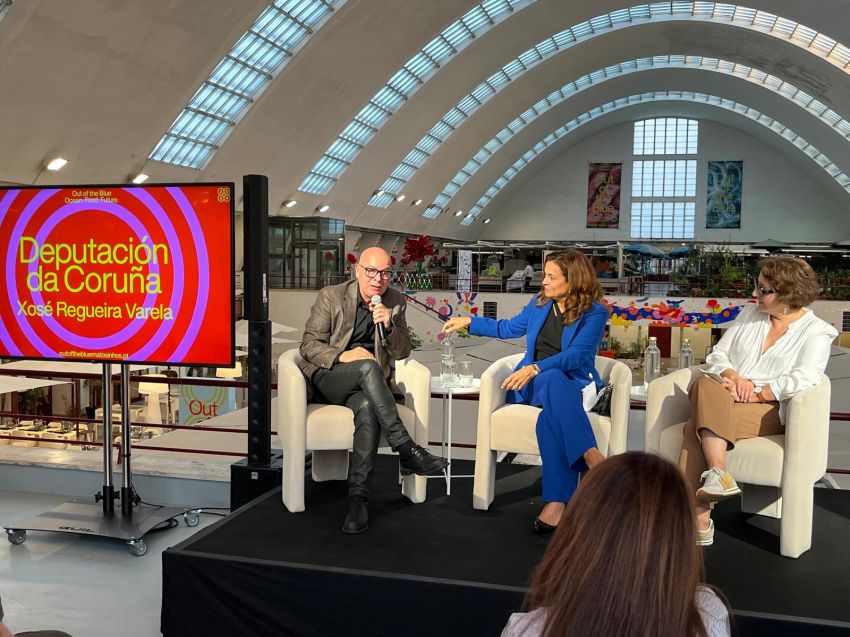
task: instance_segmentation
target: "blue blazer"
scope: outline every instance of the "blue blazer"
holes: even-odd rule
[[[589,377],[593,377],[598,389],[603,385],[595,367],[595,355],[602,338],[608,318],[608,311],[602,304],[596,302],[574,322],[563,329],[560,353],[536,363],[541,371],[553,368],[561,369],[569,378],[582,381],[584,385]],[[535,295],[518,315],[510,319],[494,319],[479,317],[472,317],[469,330],[471,334],[501,338],[515,338],[526,335],[526,352],[516,369],[533,363],[537,338],[552,307],[552,300],[538,308]],[[509,402],[526,403],[526,391],[531,385],[530,383],[518,392],[510,392]]]

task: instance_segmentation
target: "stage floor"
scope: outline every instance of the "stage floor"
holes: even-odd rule
[[[277,489],[163,554],[163,632],[167,635],[202,635],[212,627],[242,635],[262,634],[272,626],[285,627],[287,634],[430,634],[434,633],[497,635],[510,613],[517,609],[533,570],[545,550],[547,539],[533,535],[530,524],[540,508],[540,467],[498,465],[497,496],[487,513],[471,509],[471,479],[455,479],[451,496],[446,498],[444,482],[429,480],[427,503],[415,506],[401,496],[395,482],[397,462],[393,456],[381,456],[375,478],[375,494],[370,505],[370,530],[350,537],[339,530],[347,509],[346,483],[307,483],[306,512],[293,515],[284,510]],[[708,581],[722,589],[740,620],[743,635],[762,615],[832,624],[838,632],[850,627],[850,579],[846,570],[850,560],[850,492],[817,489],[813,548],[796,561],[778,555],[778,521],[741,514],[734,500],[717,507],[715,545],[705,550]],[[470,473],[471,463],[456,462],[457,473]],[[419,618],[414,625],[401,625],[411,611]]]

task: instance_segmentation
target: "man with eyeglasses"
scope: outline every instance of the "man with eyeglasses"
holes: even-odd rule
[[[403,294],[389,287],[391,275],[391,259],[384,249],[373,247],[363,251],[355,267],[357,279],[323,288],[319,293],[305,327],[300,352],[302,359],[300,367],[308,382],[308,391],[315,402],[347,406],[354,412],[355,427],[352,452],[349,459],[349,509],[342,528],[344,533],[362,533],[369,525],[367,506],[381,432],[393,450],[399,453],[402,473],[425,475],[439,474],[448,464],[446,460],[430,453],[412,440],[399,416],[395,402],[403,402],[403,395],[393,379],[394,361],[409,357],[412,347],[405,319],[406,300]],[[382,344],[380,335],[375,326],[383,324],[386,345]],[[374,296],[382,297],[379,304],[371,304]]]

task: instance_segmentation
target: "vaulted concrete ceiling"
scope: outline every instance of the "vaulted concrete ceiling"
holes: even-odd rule
[[[200,171],[147,159],[155,145],[215,67],[269,4],[264,0],[155,0],[143,3],[116,3],[111,0],[16,0],[0,23],[0,182],[47,184],[58,178],[42,172],[44,158],[61,154],[71,162],[58,176],[63,183],[122,183],[137,171],[151,175],[151,182],[233,180],[239,189],[242,174],[257,173],[270,176],[270,213],[281,214],[284,200],[299,201],[287,214],[312,215],[319,204],[329,204],[327,215],[344,218],[349,224],[471,240],[482,237],[482,223],[462,227],[450,212],[469,209],[505,170],[535,143],[570,120],[614,99],[655,91],[690,91],[732,100],[772,117],[814,145],[842,170],[850,172],[850,149],[844,133],[782,93],[741,77],[701,67],[663,67],[612,75],[565,98],[517,132],[452,197],[446,213],[431,221],[420,214],[479,149],[522,112],[557,89],[603,68],[648,57],[685,55],[717,58],[775,76],[819,101],[837,117],[850,119],[850,60],[830,59],[808,46],[814,32],[850,46],[850,4],[844,0],[752,0],[744,5],[803,25],[791,37],[772,34],[763,22],[751,29],[733,18],[700,19],[663,9],[671,3],[652,5],[653,17],[608,25],[606,14],[640,5],[619,0],[574,1],[550,0],[522,1],[510,16],[477,37],[448,60],[379,128],[330,190],[323,195],[301,193],[298,186],[342,130],[404,64],[456,20],[479,3],[469,0],[351,0],[334,2],[332,14],[302,44]],[[440,144],[404,186],[405,200],[380,209],[366,203],[419,140],[460,100],[511,60],[551,36],[590,19],[595,33],[544,59],[498,91]],[[770,144],[815,179],[824,180],[822,169],[781,137],[747,118],[709,104],[659,100],[614,110],[571,132],[539,156],[525,172],[534,173],[578,140],[606,127],[650,115],[687,114],[720,121]],[[487,214],[498,214],[501,206],[529,177],[522,174],[488,205]],[[828,178],[824,183],[847,197],[846,191]],[[697,3],[698,14],[712,3]],[[715,5],[718,12],[735,5]]]

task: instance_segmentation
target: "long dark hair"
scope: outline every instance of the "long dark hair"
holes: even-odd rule
[[[574,250],[552,253],[547,256],[546,263],[553,262],[559,267],[563,275],[570,286],[570,291],[565,300],[563,319],[564,325],[570,325],[578,319],[580,315],[589,309],[594,301],[600,301],[603,297],[603,292],[595,271],[589,259],[583,253]],[[536,305],[541,306],[550,301],[541,291],[537,297]]]
[[[661,457],[640,452],[627,452],[606,460],[589,472],[567,507],[545,555],[534,576],[525,602],[528,609],[543,608],[547,611],[543,636],[580,635],[584,637],[660,637],[705,636],[706,632],[696,604],[696,591],[702,579],[702,555],[696,543],[696,519],[694,513],[694,499],[677,467]]]

